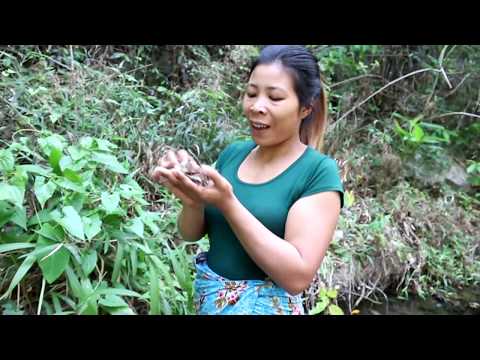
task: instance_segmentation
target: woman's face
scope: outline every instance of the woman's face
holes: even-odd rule
[[[299,137],[299,128],[301,119],[308,115],[308,110],[304,109],[300,111],[299,101],[294,89],[294,85],[293,80],[290,75],[281,64],[277,63],[265,65],[258,65],[251,74],[243,101],[243,109],[245,115],[249,120],[253,138],[258,145],[269,146],[277,144],[293,138],[294,139]]]

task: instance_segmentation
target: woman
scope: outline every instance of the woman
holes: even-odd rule
[[[178,170],[176,166],[188,158],[187,151],[169,152],[154,171],[154,179],[161,182],[182,201],[183,207],[178,220],[179,231],[185,240],[195,241],[208,234],[210,245],[208,253],[201,253],[196,259],[195,301],[198,314],[303,314],[301,294],[311,283],[320,265],[332,238],[343,202],[343,189],[335,161],[316,150],[322,145],[327,119],[327,99],[321,83],[319,68],[315,58],[306,48],[299,46],[266,46],[252,66],[243,102],[243,110],[250,123],[252,140],[235,142],[224,149],[217,160],[215,169],[202,164],[202,170],[211,180],[211,184],[204,187],[196,184]]]

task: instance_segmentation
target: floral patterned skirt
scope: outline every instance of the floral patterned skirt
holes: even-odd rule
[[[270,280],[230,280],[219,275],[210,268],[207,263],[207,252],[202,252],[195,258],[196,276],[194,285],[195,291],[194,296],[196,312],[200,315],[303,315],[304,311],[301,296],[299,295],[293,296],[289,295],[286,291],[275,284]]]

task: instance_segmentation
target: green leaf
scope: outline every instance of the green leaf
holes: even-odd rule
[[[98,304],[109,307],[128,307],[128,305],[120,296],[116,295],[113,295],[109,294],[111,295],[106,295],[105,298],[101,299]]]
[[[44,223],[40,229],[35,232],[43,237],[55,242],[59,243],[63,241],[64,239],[65,234],[61,227],[57,225],[55,227],[47,223]]]
[[[185,259],[182,259],[181,256],[178,251],[173,250],[168,253],[169,261],[171,261],[174,272],[177,279],[179,283],[181,288],[185,290],[188,293],[191,289],[193,285],[189,278],[188,267],[185,263]],[[180,256],[180,259],[176,257]]]
[[[60,303],[57,293],[53,292],[52,291],[51,296],[53,305],[55,310],[55,314],[58,314],[63,313],[63,310]]]
[[[84,159],[71,164],[67,167],[73,170],[74,171],[79,172],[88,171],[83,168],[88,165],[88,161],[85,159]],[[85,176],[83,177],[85,180]],[[82,174],[84,175],[86,174]]]
[[[79,141],[80,146],[86,149],[90,149],[92,146],[93,142],[93,138],[88,136],[86,137],[82,137]]]
[[[23,192],[25,189],[26,185],[28,181],[28,173],[22,168],[17,166],[15,169],[14,176],[9,180],[10,184],[17,187]]]
[[[25,230],[27,230],[27,226],[26,225],[27,221],[26,210],[24,207],[18,208],[20,207],[15,207],[15,213],[13,217],[11,219],[12,222],[21,227]]]
[[[327,290],[326,294],[328,298],[335,299],[337,296],[337,290],[335,289],[329,289],[331,290]]]
[[[89,249],[87,253],[86,254],[82,256],[82,264],[81,262],[82,269],[86,276],[88,277],[90,273],[94,270],[97,262],[97,252],[93,249]]]
[[[160,302],[158,278],[153,264],[150,264],[149,268],[150,280],[150,287],[149,291],[150,299],[150,309],[149,314],[152,315],[160,315]]]
[[[144,191],[140,185],[132,178],[129,176],[125,178],[124,184],[120,185],[121,190],[122,189],[127,189],[131,192],[131,196],[133,196],[141,198],[143,195]]]
[[[57,122],[63,115],[63,113],[58,111],[59,110],[52,110],[52,112],[49,117],[50,120],[53,124]]]
[[[75,208],[76,211],[79,212],[82,210],[86,197],[84,193],[77,193],[79,192],[71,194],[71,195],[64,198],[64,205],[69,205]]]
[[[102,226],[102,222],[98,214],[95,214],[89,217],[86,216],[81,218],[84,225],[84,229],[86,238],[90,240],[96,236],[101,230]]]
[[[38,139],[38,142],[42,151],[46,156],[50,157],[52,149],[56,149],[61,152],[64,148],[66,143],[65,139],[61,136],[57,134],[53,134],[47,137]]]
[[[17,309],[16,303],[11,300],[8,301],[8,302],[3,305],[2,306],[4,310],[3,309],[2,315],[24,315],[24,314],[23,310]]]
[[[15,159],[13,154],[10,150],[6,149],[1,149],[0,152],[0,172],[4,172],[4,173],[8,172],[13,171],[15,164]]]
[[[60,149],[56,148],[52,148],[49,157],[49,162],[52,167],[54,171],[57,175],[62,175],[62,172],[60,167],[59,164],[62,157],[62,152]]]
[[[12,280],[6,292],[0,297],[0,301],[1,300],[9,295],[13,289],[17,286],[27,273],[34,263],[36,259],[35,256],[30,255],[25,258],[25,259],[19,267]]]
[[[14,205],[18,207],[22,207],[23,203],[24,195],[24,189],[19,188],[18,186],[14,186],[4,183],[0,183],[0,200],[4,200],[8,201]]]
[[[49,284],[53,283],[56,280],[62,275],[66,268],[68,264],[70,258],[70,254],[68,250],[61,243],[56,246],[54,250],[50,252],[46,255],[42,257],[38,255],[37,260],[42,271],[43,275]],[[44,244],[50,244],[52,243],[48,240]],[[42,245],[38,248],[44,247],[46,245]]]
[[[143,223],[148,226],[152,234],[152,235],[156,235],[160,230],[160,229],[155,222],[159,221],[160,219],[160,214],[158,213],[151,212],[145,211],[141,211],[140,210],[139,215]]]
[[[76,172],[73,170],[69,168],[66,168],[63,173],[64,177],[73,182],[81,184],[82,183],[82,179],[80,175]]]
[[[21,228],[17,227],[12,227],[10,228],[3,229],[0,232],[0,243],[6,244],[7,243],[14,243],[18,242],[18,243],[22,242],[28,243],[32,241],[37,235],[30,232],[24,232]],[[2,262],[0,258],[0,267]],[[0,279],[1,277],[1,271],[0,273]]]
[[[79,265],[83,264],[82,263],[82,262],[78,248],[75,244],[65,244],[64,242],[64,246],[70,253]]]
[[[84,193],[86,192],[84,187],[77,184],[67,179],[67,178],[62,177],[55,180],[54,181],[57,185],[65,189],[74,191],[75,192]]]
[[[123,166],[123,165],[119,163],[115,156],[107,154],[96,152],[95,151],[92,155],[91,160],[94,162],[99,163],[104,165],[110,170],[114,172],[123,174],[127,174],[128,172]]]
[[[117,250],[114,263],[114,267],[113,267],[111,280],[113,284],[114,283],[118,282],[118,280],[120,272],[121,264],[123,257],[124,245],[120,242],[118,242],[117,246]]]
[[[119,207],[120,197],[119,193],[115,192],[112,194],[107,193],[109,192],[102,192],[101,195],[101,203],[103,207],[107,214],[111,214],[115,212]]]
[[[135,314],[132,309],[131,310],[128,306],[125,306],[121,307],[105,307],[105,309],[109,314],[114,315],[135,315]]]
[[[4,244],[0,245],[0,253],[8,252],[23,249],[35,247],[35,244],[29,243],[10,243],[8,244]]]
[[[355,196],[353,192],[348,190],[346,191],[345,192],[345,203],[346,207],[350,207],[354,204],[355,200]]]
[[[312,315],[316,315],[322,313],[327,307],[329,303],[328,299],[322,299],[322,300],[318,302],[315,306],[310,312],[309,314]]]
[[[110,214],[112,215],[108,215],[103,218],[103,223],[118,228],[122,223],[122,217],[117,214]]]
[[[117,147],[116,145],[106,140],[102,139],[95,139],[96,143],[97,143],[98,149],[104,151],[109,152],[116,149]]]
[[[140,218],[139,217],[135,217],[137,218],[132,219],[130,224],[127,227],[126,225],[126,230],[127,230],[133,233],[142,238],[143,238],[144,230],[144,225]]]
[[[67,168],[71,168],[73,166],[73,162],[70,156],[69,156],[66,155],[62,156],[60,161],[59,162],[59,167],[62,172],[63,173]]]
[[[137,273],[138,267],[138,258],[136,249],[132,246],[129,250],[130,259],[132,274],[133,277],[135,277]]]
[[[50,180],[46,183],[45,182],[45,178],[41,176],[36,176],[35,179],[34,188],[34,192],[37,199],[41,206],[41,208],[44,208],[45,203],[53,196],[57,187],[54,182]]]
[[[422,128],[420,126],[416,125],[413,128],[413,129],[412,133],[414,137],[416,142],[421,142],[424,136],[424,132]]]
[[[408,136],[408,132],[403,129],[398,123],[399,122],[395,121],[395,128],[394,128],[397,133],[398,134],[403,137],[404,137]]]
[[[48,222],[48,221],[52,220],[51,213],[51,211],[50,211],[46,209],[40,211],[32,216],[30,218],[27,223],[28,226],[36,225],[40,223]]]
[[[51,172],[51,170],[46,168],[44,168],[38,165],[32,165],[29,164],[25,165],[19,165],[16,167],[28,173],[38,174],[39,175],[47,177]]]
[[[1,227],[8,222],[9,222],[16,212],[11,206],[10,204],[5,201],[0,201],[0,227]]]
[[[75,237],[85,241],[84,229],[82,221],[77,211],[71,206],[67,206],[62,209],[64,217],[60,219],[59,223],[65,228],[65,230]]]
[[[82,278],[80,281],[83,291],[87,299],[85,304],[79,308],[78,312],[82,315],[98,315],[98,306],[97,302],[98,296],[95,292],[89,279],[87,278]]]
[[[67,150],[71,157],[74,161],[77,161],[83,158],[89,154],[89,152],[88,151],[83,149],[79,146],[77,145],[73,145],[75,146],[69,146],[67,149]]]
[[[328,308],[328,311],[330,315],[344,315],[344,313],[342,309],[336,305],[334,304],[330,304]]]
[[[81,300],[85,298],[85,295],[82,287],[79,281],[77,276],[74,271],[71,267],[67,265],[65,269],[65,273],[69,283],[71,290],[72,288],[73,295]]]
[[[128,296],[135,297],[140,297],[142,296],[138,293],[130,290],[117,288],[105,288],[107,289],[102,289],[97,291],[98,296],[99,295],[110,295]]]

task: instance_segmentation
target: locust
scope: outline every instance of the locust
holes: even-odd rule
[[[180,171],[186,176],[193,182],[198,185],[205,187],[209,186],[212,182],[210,178],[201,171],[200,162],[197,156],[191,150],[187,149],[187,151],[191,157],[182,161],[177,169]],[[151,152],[147,153],[147,157],[149,164],[149,172],[151,177],[155,168],[159,164],[159,160],[169,151],[172,151],[176,153],[179,150],[169,145],[162,145],[156,153],[161,155],[157,157]]]

